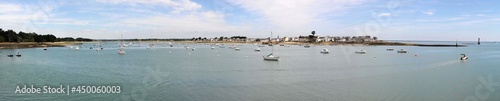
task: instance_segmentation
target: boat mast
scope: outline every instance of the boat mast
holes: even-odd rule
[[[274,46],[272,42],[272,30],[271,32],[270,43],[272,46],[272,53],[274,53]]]
[[[123,45],[123,41],[122,43],[123,39],[123,34],[121,34],[120,42],[120,46],[122,49]]]

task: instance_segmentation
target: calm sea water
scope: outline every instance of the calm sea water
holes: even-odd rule
[[[84,44],[79,51],[71,50],[67,47],[52,47],[45,51],[41,48],[19,49],[0,49],[0,101],[27,100],[78,100],[123,101],[136,100],[140,101],[163,100],[231,101],[242,100],[260,101],[265,100],[343,100],[360,101],[364,100],[415,101],[461,101],[470,99],[496,101],[500,101],[500,44],[486,43],[464,47],[420,47],[398,46],[354,46],[350,45],[326,46],[314,46],[307,48],[293,45],[289,47],[276,46],[278,55],[282,58],[279,62],[262,60],[262,56],[267,54],[272,50],[269,46],[261,47],[261,52],[254,52],[255,45],[245,44],[240,44],[241,51],[237,51],[227,48],[216,48],[212,50],[209,45],[197,44],[186,44],[191,47],[196,47],[195,51],[187,50],[182,46],[168,47],[164,44],[156,44],[151,50],[144,47],[126,47],[126,55],[121,56],[116,53],[117,49],[116,42],[108,42],[103,51],[96,51],[88,48],[93,44]],[[121,86],[122,93],[118,94],[15,94],[16,87],[24,85],[47,86]],[[394,51],[386,51],[386,48],[405,49],[410,52],[406,54],[399,54]],[[467,54],[470,59],[466,61],[457,60],[462,53]],[[14,54],[18,52],[22,53],[22,57],[7,57],[6,54]],[[322,48],[330,49],[331,54],[319,54]],[[354,50],[365,49],[367,54],[354,54]]]

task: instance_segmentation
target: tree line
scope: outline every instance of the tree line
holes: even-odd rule
[[[71,37],[59,38],[51,34],[41,35],[38,34],[34,32],[28,32],[30,33],[20,31],[19,33],[9,29],[10,30],[4,30],[0,28],[0,42],[50,42],[69,41],[92,41],[91,39],[85,38],[76,38],[76,39]]]

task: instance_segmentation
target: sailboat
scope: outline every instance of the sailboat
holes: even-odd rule
[[[272,40],[271,42],[272,48],[272,52],[269,54],[265,56],[263,56],[263,59],[269,61],[279,61],[280,57],[278,56],[276,56],[272,53],[274,53],[274,45],[272,45]],[[272,37],[272,31],[271,33],[271,39]]]
[[[120,49],[118,49],[117,53],[120,55],[125,55],[126,53],[124,49],[124,47],[121,41],[120,42]],[[121,35],[121,39],[123,40],[123,35]]]

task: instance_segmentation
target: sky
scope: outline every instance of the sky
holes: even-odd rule
[[[122,34],[124,38],[181,38],[204,37],[210,38],[224,36],[243,36],[264,38],[270,36],[272,31],[274,36],[287,37],[297,37],[301,35],[308,35],[314,30],[318,36],[357,36],[366,35],[375,36],[383,40],[415,40],[472,41],[478,38],[487,41],[500,41],[500,7],[496,7],[500,1],[484,0],[0,0],[0,28],[26,32],[35,32],[39,34],[51,34],[61,37],[83,37],[95,39],[119,39]]]

